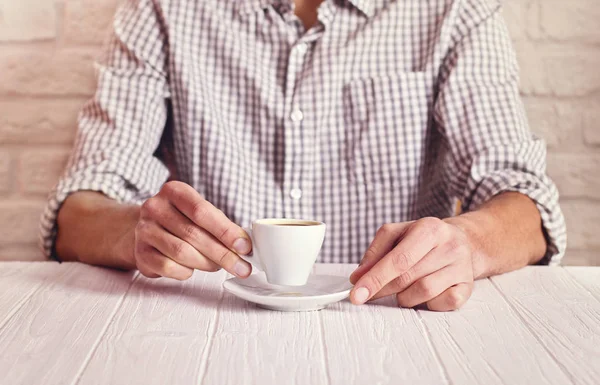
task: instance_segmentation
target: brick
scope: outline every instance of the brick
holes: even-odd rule
[[[12,190],[13,176],[12,178],[13,169],[12,158],[10,153],[4,148],[0,147],[0,194],[8,192]]]
[[[24,49],[16,50],[5,50],[0,57],[0,93],[12,95],[79,95],[88,96],[92,94],[95,89],[95,82],[93,66],[94,59],[98,56],[96,50],[72,49],[63,49],[54,52],[50,50],[30,50]]]
[[[563,260],[562,264],[566,266],[600,266],[600,251],[596,250],[576,250],[568,249]]]
[[[18,165],[18,181],[19,191],[29,194],[41,194],[46,195],[54,186],[62,173],[67,162],[70,151],[69,149],[37,149],[24,151],[19,154]]]
[[[26,201],[0,200],[0,232],[2,235],[2,242],[9,242],[17,244],[22,243],[28,243],[32,244],[38,241],[39,225],[41,214],[45,205],[44,201]]]
[[[512,38],[514,40],[521,40],[527,38],[527,31],[530,24],[526,18],[531,11],[532,6],[530,1],[518,0],[505,0],[503,3],[503,16],[505,20]]]
[[[105,0],[101,1],[93,0],[69,0],[65,5],[64,39],[67,43],[78,44],[100,44],[105,41],[112,20],[116,9],[120,1],[118,0]]]
[[[590,145],[594,145],[596,146],[600,145],[600,126],[593,128],[589,128],[584,131],[584,135],[586,143]]]
[[[600,237],[597,235],[600,234],[600,202],[595,201],[575,200],[570,200],[560,203],[566,218],[568,231],[568,244],[570,249],[595,250],[600,252]]]
[[[56,9],[54,0],[0,0],[0,41],[6,42],[15,41],[26,41],[52,39],[56,37],[57,31],[57,24]]]
[[[568,42],[573,41],[580,43],[596,43],[600,42],[600,30],[598,22],[600,18],[600,10],[597,0],[543,0],[539,1],[540,11],[539,17],[542,36],[549,39]]]
[[[0,261],[42,261],[46,260],[42,252],[36,243],[28,243],[26,244],[13,244],[4,246],[0,246]]]
[[[597,146],[600,145],[600,100],[597,106],[592,106],[585,111],[584,118],[584,138],[586,143],[593,146]]]
[[[581,97],[588,96],[600,90],[600,72],[596,69],[600,67],[600,52],[595,49],[591,49],[574,45],[565,46],[561,45],[535,44],[531,42],[520,42],[516,41],[515,46],[521,70],[521,90],[524,95],[533,96],[557,96],[566,97],[570,96]]]
[[[562,197],[567,198],[585,198],[600,199],[600,154],[550,154],[548,157],[548,174],[556,183]]]
[[[76,131],[78,114],[84,103],[83,99],[69,100],[65,99],[51,100],[24,98],[25,99],[0,101],[0,143],[24,143],[31,144],[42,143],[46,144],[61,143],[72,143]]]
[[[550,150],[580,150],[583,146],[583,116],[587,108],[587,103],[564,101],[559,101],[552,99],[524,98],[524,102],[529,123],[532,131],[545,140]]]

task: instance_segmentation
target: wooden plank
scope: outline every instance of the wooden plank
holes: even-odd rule
[[[348,301],[340,302],[320,312],[324,342],[325,358],[331,379],[331,384],[387,384],[391,383],[404,384],[448,384],[444,370],[436,356],[421,320],[414,310],[397,308],[394,297],[389,297],[364,306],[354,306]],[[317,271],[323,274],[350,275],[355,266],[343,265],[319,265]]]
[[[9,262],[0,263],[0,331],[5,324],[21,307],[31,296],[37,290],[43,285],[48,284],[49,279],[56,277],[56,275],[67,271],[57,263],[48,262],[44,263]]]
[[[59,268],[65,272],[58,274],[44,290],[38,290],[6,324],[0,331],[0,384],[67,384],[73,381],[89,353],[103,333],[130,286],[133,274],[77,264],[62,264]]]
[[[573,383],[595,385],[600,377],[600,307],[600,303],[577,283],[567,271],[559,267],[529,267],[512,273],[492,278],[492,282],[495,284],[542,344],[569,375]]]
[[[328,380],[325,365],[318,312],[307,312],[289,313],[263,310],[226,292],[219,314],[212,348],[207,358],[205,370],[201,379],[203,384],[263,384],[267,385],[276,384],[327,384]]]
[[[208,273],[196,272],[190,280],[183,282],[167,279],[152,280],[142,277],[136,280],[123,303],[117,315],[82,373],[80,384],[196,384],[201,375],[202,361],[207,359],[207,355],[214,329],[218,306],[222,297],[222,283],[227,273],[222,271],[218,273]],[[226,372],[231,376],[231,371],[223,367]]]
[[[425,311],[419,311],[441,360],[448,373],[451,383],[456,384],[540,384],[569,384],[571,381],[554,359],[545,349],[512,309],[488,279],[477,281],[471,299],[458,311],[445,313]]]
[[[565,270],[578,282],[587,290],[600,302],[600,267],[565,267]]]

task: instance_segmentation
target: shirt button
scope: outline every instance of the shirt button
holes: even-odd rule
[[[302,121],[304,117],[303,113],[300,109],[296,109],[292,112],[291,117],[291,119],[292,121],[297,123]]]
[[[290,191],[290,195],[292,199],[297,200],[301,199],[302,195],[302,190],[297,188],[295,188]]]

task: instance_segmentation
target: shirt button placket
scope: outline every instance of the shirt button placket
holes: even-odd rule
[[[308,48],[307,43],[298,43],[292,47],[289,58],[287,78],[286,103],[287,110],[289,115],[286,124],[286,153],[284,187],[287,192],[284,198],[286,215],[296,217],[302,217],[301,206],[301,201],[303,194],[301,187],[302,163],[303,150],[300,146],[301,128],[306,115],[297,103],[299,97],[293,93],[298,91],[297,76],[301,71],[303,60]]]

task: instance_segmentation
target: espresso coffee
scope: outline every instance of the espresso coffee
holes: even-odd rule
[[[268,282],[275,285],[294,286],[301,286],[305,285],[322,246],[327,226],[322,222],[300,219],[270,218],[253,221],[251,229],[245,229],[253,244],[253,253],[252,257],[239,255],[245,260],[258,269],[264,271]]]

